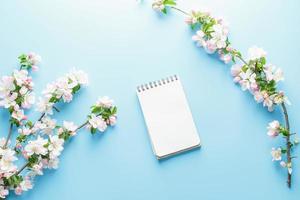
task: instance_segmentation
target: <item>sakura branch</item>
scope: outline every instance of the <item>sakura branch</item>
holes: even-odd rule
[[[220,59],[226,64],[233,63],[231,70],[234,82],[240,85],[242,90],[250,92],[257,103],[262,103],[270,112],[274,110],[276,106],[280,106],[282,109],[285,125],[276,120],[270,122],[267,128],[269,137],[275,138],[280,135],[285,141],[285,147],[272,148],[271,153],[273,161],[279,161],[281,166],[287,169],[287,184],[290,189],[292,182],[292,159],[295,158],[292,154],[293,147],[299,143],[294,134],[291,134],[289,118],[286,106],[286,104],[290,104],[287,97],[283,91],[278,90],[277,84],[284,79],[282,70],[267,62],[266,57],[267,53],[262,49],[255,46],[248,50],[248,58],[246,59],[242,56],[241,52],[232,47],[228,37],[229,31],[227,24],[220,18],[214,18],[209,12],[199,11],[195,11],[187,12],[177,7],[175,0],[155,0],[152,5],[154,10],[167,14],[170,9],[178,11],[186,16],[185,22],[194,30],[197,30],[195,35],[191,39],[196,42],[197,46],[204,48],[205,51],[210,54],[218,54]]]
[[[0,199],[6,199],[12,190],[18,195],[33,188],[33,182],[35,177],[43,174],[44,169],[58,169],[59,158],[64,148],[64,144],[77,134],[81,130],[86,127],[94,134],[98,131],[103,132],[110,126],[115,125],[117,119],[116,115],[117,109],[112,100],[107,97],[100,98],[92,108],[83,125],[79,126],[69,121],[63,121],[61,126],[53,117],[54,110],[59,111],[55,104],[59,102],[70,103],[73,99],[75,94],[84,86],[88,83],[88,76],[82,71],[78,70],[74,70],[50,84],[48,84],[37,104],[37,109],[42,115],[34,122],[30,121],[23,110],[30,108],[34,103],[33,84],[32,79],[29,75],[30,70],[35,71],[38,69],[37,65],[41,59],[38,55],[32,53],[19,56],[20,66],[19,70],[15,70],[11,76],[3,76],[0,83],[0,106],[8,110],[10,114],[10,124],[7,138],[0,139]],[[14,127],[18,127],[18,133],[15,144],[11,145],[10,139],[14,132]],[[16,162],[21,159],[26,161],[20,167],[16,166]]]

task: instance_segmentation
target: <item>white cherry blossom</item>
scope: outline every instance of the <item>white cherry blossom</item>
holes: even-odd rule
[[[97,116],[93,114],[92,114],[88,122],[89,122],[90,126],[93,128],[97,129],[101,132],[104,132],[106,130],[107,126],[106,122],[105,122],[101,116]]]
[[[164,8],[165,10],[165,7],[163,3],[163,0],[154,0],[154,2],[152,4],[152,8],[155,10],[161,12]]]
[[[28,59],[30,64],[34,67],[36,68],[37,67],[36,65],[40,63],[42,60],[41,56],[33,52],[30,52],[28,55]]]
[[[283,71],[279,68],[277,68],[273,65],[267,65],[264,67],[264,71],[266,75],[266,79],[269,81],[272,81],[273,80],[277,82],[284,80]]]
[[[96,106],[99,106],[107,108],[111,108],[113,105],[114,101],[108,97],[106,96],[99,98],[97,102],[96,101]]]
[[[282,158],[281,148],[276,148],[278,149],[272,148],[271,154],[272,158],[272,161],[280,161]]]
[[[24,101],[22,103],[22,107],[28,109],[35,103],[35,97],[34,93],[30,93],[25,95],[24,96]]]
[[[28,142],[28,143],[25,147],[26,154],[29,156],[34,155],[32,154],[41,155],[46,155],[47,153],[47,148],[45,146],[48,142],[47,140],[42,138],[43,137],[37,136],[39,137],[35,140],[32,140]]]
[[[49,143],[48,149],[50,153],[50,159],[53,159],[58,157],[61,153],[61,152],[64,148],[63,149],[64,140],[58,137],[57,135],[53,136],[50,135],[49,137],[50,139],[50,145]]]
[[[249,48],[248,53],[248,59],[250,60],[254,60],[264,57],[266,57],[267,54],[263,49],[256,46],[252,46],[254,47]]]
[[[47,99],[39,98],[39,100],[36,106],[37,106],[36,110],[41,113],[43,113],[51,115],[53,114],[53,107],[54,103],[48,101],[50,100]]]
[[[275,120],[271,122],[270,122],[267,128],[268,129],[268,133],[267,134],[271,137],[275,137],[279,135],[280,131],[280,125],[279,121]]]
[[[32,132],[33,131],[29,128],[24,126],[24,127],[18,129],[18,133],[22,135],[26,135],[26,136],[31,134]]]
[[[17,160],[17,157],[15,155],[15,151],[9,148],[4,149],[0,148],[0,154],[1,158],[0,161],[0,173],[7,173],[15,171],[17,167],[15,166],[13,162]]]
[[[15,90],[14,78],[11,76],[3,76],[0,82],[0,98],[4,98],[5,97],[11,92]]]
[[[76,132],[77,128],[79,127],[72,122],[65,121],[63,122],[63,126],[66,130],[70,131],[70,133],[72,136],[76,134]]]
[[[74,82],[76,82],[78,84],[83,85],[87,85],[89,83],[88,76],[84,71],[80,70],[73,69],[67,76]]]
[[[8,194],[9,194],[9,190],[5,187],[1,185],[0,186],[0,198],[5,199]]]
[[[56,120],[54,119],[49,118],[51,117],[43,117],[41,121],[41,123],[39,129],[40,129],[42,133],[48,134],[48,135],[52,133],[56,126]]]

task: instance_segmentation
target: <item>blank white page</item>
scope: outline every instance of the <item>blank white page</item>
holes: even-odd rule
[[[153,150],[158,159],[164,158],[200,146],[200,139],[189,108],[182,85],[177,75],[149,83],[137,87],[137,93],[145,120],[152,145]]]

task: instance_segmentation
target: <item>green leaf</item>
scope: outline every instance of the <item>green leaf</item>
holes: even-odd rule
[[[287,151],[286,149],[281,149],[281,153],[285,154]]]
[[[20,183],[23,181],[23,177],[20,175],[13,175],[8,178],[5,177],[3,180],[4,181],[4,185],[14,188],[15,188],[20,185]]]
[[[115,106],[111,108],[111,114],[114,115],[117,113],[117,107]]]
[[[284,129],[280,131],[282,134],[282,135],[287,136],[288,136],[288,131],[285,129]]]
[[[56,97],[52,96],[49,101],[51,103],[56,103],[58,100]]]
[[[95,135],[94,134],[96,133],[97,129],[92,127],[91,130],[91,134]]]
[[[161,12],[165,14],[167,14],[167,9],[165,7],[164,10],[163,8]]]
[[[27,55],[25,54],[20,54],[22,55],[18,56],[18,59],[22,60],[27,59]]]
[[[101,113],[103,110],[103,108],[101,107],[93,106],[92,109],[92,113],[95,114]]]
[[[28,166],[31,167],[37,163],[39,159],[38,160],[38,155],[34,154],[28,158],[28,164],[29,162]]]
[[[66,130],[62,132],[59,136],[60,139],[64,139],[64,141],[67,141],[70,137],[71,136],[67,130]]]
[[[232,56],[232,59],[233,63],[236,63],[235,56]]]
[[[236,54],[238,57],[242,57],[241,53],[238,51],[237,50]]]
[[[26,124],[27,127],[32,128],[33,127],[33,123],[31,121],[27,121]]]
[[[26,141],[27,136],[25,135],[17,135],[19,136],[15,139],[20,143],[22,143]]]
[[[266,59],[267,58],[264,57],[260,58],[260,61],[262,65],[265,65],[266,63]]]
[[[79,91],[81,87],[80,88],[80,84],[79,84],[72,89],[72,93],[74,94]]]
[[[190,26],[192,30],[194,30],[196,26],[196,24],[191,24]]]
[[[246,65],[245,64],[242,68],[242,71],[245,72],[248,70],[248,66]]]
[[[177,3],[173,0],[165,0],[163,4],[169,6],[175,6],[176,4]]]

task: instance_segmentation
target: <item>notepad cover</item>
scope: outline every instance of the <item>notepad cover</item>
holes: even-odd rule
[[[160,159],[182,152],[195,148],[200,146],[200,139],[190,110],[185,95],[181,82],[176,75],[164,79],[148,83],[137,87],[137,93],[150,137],[153,150],[158,159]]]

